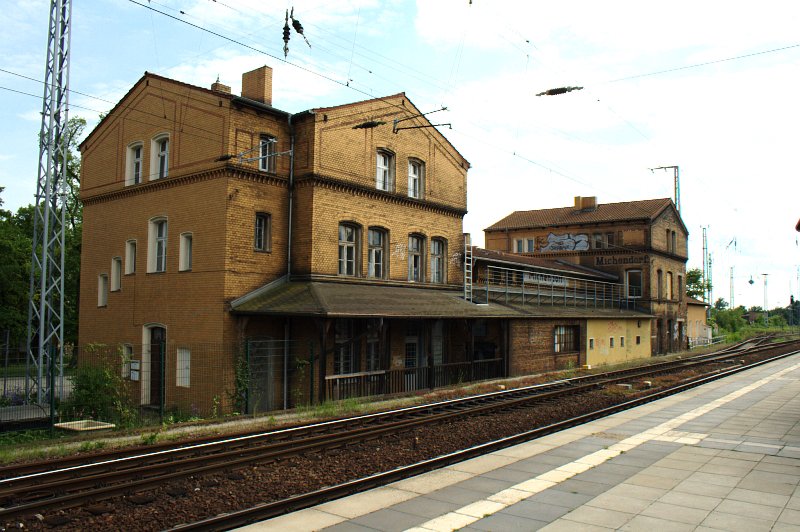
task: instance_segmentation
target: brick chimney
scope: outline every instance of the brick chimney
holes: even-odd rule
[[[231,92],[231,87],[227,85],[220,83],[219,77],[218,76],[216,82],[212,83],[211,88],[212,91],[222,92],[228,94],[232,93]]]
[[[597,196],[588,197],[574,196],[574,207],[576,211],[595,211],[597,208]]]
[[[242,97],[260,102],[272,106],[272,68],[265,65],[253,71],[247,72],[242,75]]]

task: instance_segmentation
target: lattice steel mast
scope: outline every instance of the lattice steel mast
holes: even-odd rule
[[[48,379],[48,368],[54,357],[58,360],[58,375],[63,378],[64,293],[65,207],[67,191],[67,137],[71,4],[71,0],[51,0],[50,7],[47,56],[45,72],[41,128],[39,142],[39,164],[33,224],[34,228],[29,298],[26,395],[40,403],[53,391],[55,383]]]

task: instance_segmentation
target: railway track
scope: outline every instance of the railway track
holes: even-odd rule
[[[70,459],[0,469],[0,522],[31,515],[78,507],[119,496],[144,492],[177,480],[224,472],[230,473],[253,464],[274,463],[310,453],[322,453],[367,441],[384,439],[429,425],[448,423],[461,418],[483,415],[555,401],[566,395],[574,396],[611,385],[712,365],[715,379],[746,367],[738,362],[743,356],[769,359],[766,353],[781,349],[783,357],[796,352],[799,343],[757,345],[760,342],[750,342],[710,354],[623,370],[560,380],[555,382],[424,405],[266,432],[174,445],[165,445],[147,452],[111,452],[95,457],[91,463],[78,463]],[[506,446],[561,429],[564,421],[518,435],[491,442],[370,477],[272,503],[239,513],[231,512],[226,516],[184,525],[178,529],[214,529],[225,528],[280,514],[293,509],[357,491],[487,452],[494,446]],[[636,401],[650,400],[675,391],[661,390]],[[611,412],[601,411],[585,414],[591,420]],[[614,411],[635,405],[630,402],[614,407]],[[574,419],[569,422],[573,425],[586,421]],[[736,361],[736,368],[729,368],[732,360]]]

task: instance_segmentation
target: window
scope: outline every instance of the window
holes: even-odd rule
[[[614,348],[614,337],[610,337],[609,342],[609,346],[610,348]]]
[[[113,257],[111,265],[111,291],[119,291],[121,288],[122,262],[122,259],[119,257]]]
[[[168,135],[160,135],[153,139],[151,151],[152,151],[150,176],[151,176],[151,180],[164,178],[168,176],[169,156],[169,139]]]
[[[424,163],[418,160],[412,160],[409,160],[408,169],[408,195],[409,197],[421,199],[423,197],[424,177]]]
[[[592,235],[592,247],[595,249],[601,249],[603,246],[603,235],[599,233],[596,233]]]
[[[394,154],[385,150],[378,150],[377,155],[376,184],[377,189],[387,191],[394,191]]]
[[[370,228],[368,231],[368,277],[381,279],[385,277],[385,252],[387,240],[386,235],[386,231],[376,228]]]
[[[420,355],[420,330],[421,328],[418,322],[414,321],[408,322],[405,340],[404,365],[407,368],[413,368],[418,367]]]
[[[267,213],[256,213],[255,219],[254,242],[254,249],[257,251],[270,251],[271,245],[271,216]]]
[[[613,248],[615,243],[615,234],[613,233],[607,233],[606,236],[605,234],[606,238],[604,245],[605,248]]]
[[[445,241],[437,238],[431,240],[431,281],[434,283],[444,283],[446,275],[445,266],[446,246]]]
[[[534,251],[534,247],[535,243],[534,239],[527,239],[527,248],[526,248],[528,253],[533,253]]]
[[[103,307],[107,306],[108,286],[108,274],[100,274],[98,277],[98,290],[97,307]]]
[[[433,365],[440,365],[444,363],[444,324],[443,320],[435,320],[431,329],[431,348],[433,359]]]
[[[595,339],[591,338],[589,340],[589,349],[592,350],[594,349],[594,340]]]
[[[276,155],[277,140],[275,137],[268,135],[262,135],[260,138],[260,149],[259,170],[274,173],[276,172]]]
[[[335,321],[334,329],[335,337],[334,368],[334,374],[339,375],[353,373],[354,369],[353,336],[353,324],[352,320],[340,319]]]
[[[357,276],[357,241],[358,231],[357,227],[347,224],[339,224],[339,255],[338,253],[339,266],[338,275],[351,276]]]
[[[666,247],[668,252],[672,252],[675,250],[672,246],[671,231],[668,229],[666,229]]]
[[[126,168],[125,177],[125,185],[127,186],[142,183],[142,164],[143,144],[140,142],[136,142],[128,147]]]
[[[524,252],[523,251],[524,240],[522,239],[515,239],[515,252],[520,253]]]
[[[657,270],[657,298],[662,300],[663,296],[663,274],[661,270]]]
[[[683,295],[684,291],[683,286],[683,277],[679,275],[678,278],[678,290],[677,295],[679,300],[682,301],[683,299]]]
[[[179,262],[179,271],[188,271],[192,269],[192,257],[193,237],[192,233],[184,233],[180,235]]]
[[[636,339],[636,345],[640,345],[641,343],[641,336],[638,336],[637,334]]]
[[[677,253],[677,236],[675,231],[671,231],[671,241],[672,251],[673,253]]]
[[[641,270],[626,270],[626,284],[627,298],[642,298],[642,274]]]
[[[625,347],[625,337],[620,337],[620,348]]]
[[[176,387],[190,387],[191,352],[189,348],[179,347],[177,349],[176,366]]]
[[[148,272],[166,272],[167,233],[168,228],[166,219],[155,219],[150,221],[149,228],[148,270]]]
[[[408,281],[424,281],[423,261],[424,243],[424,238],[420,236],[412,235],[409,236],[408,251]]]
[[[125,255],[125,274],[131,274],[135,273],[136,269],[136,254],[137,244],[136,240],[126,240]]]
[[[131,366],[131,361],[133,357],[133,346],[130,344],[123,344],[122,347],[121,375],[122,378],[130,378]]]
[[[554,329],[554,349],[555,353],[573,352],[579,351],[579,347],[578,343],[580,338],[579,326],[556,326]]]
[[[671,272],[667,272],[667,276],[666,281],[667,299],[672,300],[673,298],[673,273]]]
[[[376,371],[380,369],[380,340],[379,336],[380,326],[380,320],[374,319],[367,320],[366,349],[366,371]]]

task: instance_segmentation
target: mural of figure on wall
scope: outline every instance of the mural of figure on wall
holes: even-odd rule
[[[550,232],[547,237],[547,244],[540,247],[540,252],[567,251],[582,251],[589,250],[589,238],[587,234],[575,234],[567,233],[558,235]]]

